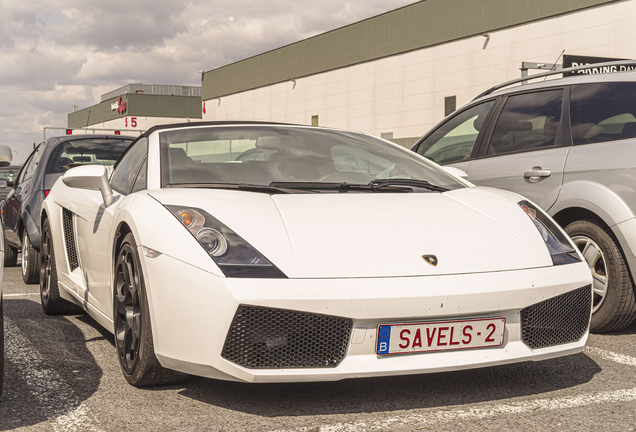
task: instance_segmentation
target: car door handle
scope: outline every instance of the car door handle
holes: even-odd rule
[[[549,177],[551,174],[551,170],[547,169],[540,169],[540,167],[535,167],[530,170],[524,172],[524,178],[539,177]]]

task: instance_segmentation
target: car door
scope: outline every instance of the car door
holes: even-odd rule
[[[3,231],[8,242],[14,245],[19,245],[20,241],[17,231],[17,224],[21,201],[21,195],[18,194],[21,192],[21,185],[25,172],[32,160],[34,152],[26,160],[14,183],[14,186],[7,196],[2,212]]]
[[[562,186],[564,169],[571,142],[569,131],[569,113],[566,105],[568,88],[552,89],[511,95],[502,100],[502,108],[489,132],[489,137],[483,143],[478,156],[466,170],[468,174],[468,180],[477,185],[494,187],[513,191],[528,198],[547,210],[554,204]]]
[[[20,219],[25,212],[29,212],[30,209],[23,207],[28,201],[33,191],[33,174],[39,162],[44,150],[44,143],[41,143],[31,154],[20,173],[17,181],[12,192],[8,194],[3,217],[4,230],[8,240],[11,244],[18,245],[22,244],[18,231]]]
[[[114,222],[119,211],[125,206],[128,195],[136,190],[139,186],[135,181],[139,175],[145,184],[145,173],[139,174],[147,154],[147,140],[143,137],[130,147],[122,156],[115,167],[110,179],[111,186],[113,190],[113,203],[105,208],[101,192],[93,190],[77,189],[73,197],[75,208],[77,232],[77,245],[83,279],[78,288],[78,294],[107,317],[112,317],[113,294],[111,276],[113,265],[111,255],[113,242]]]

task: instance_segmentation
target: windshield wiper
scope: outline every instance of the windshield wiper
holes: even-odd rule
[[[300,190],[278,187],[270,185],[262,185],[243,183],[172,183],[167,185],[168,187],[199,188],[225,189],[236,190],[240,190],[273,194],[279,193],[283,194],[296,193],[311,193],[314,191]]]
[[[268,185],[273,187],[312,191],[325,190],[332,190],[341,192],[352,191],[386,192],[412,192],[412,189],[403,187],[387,185],[385,186],[379,187],[372,182],[367,184],[361,184],[342,182],[273,182]]]
[[[422,188],[433,191],[440,192],[446,192],[450,190],[450,189],[440,186],[432,184],[426,180],[410,179],[399,179],[375,179],[368,184],[378,188],[382,188],[396,186],[402,186],[411,187]]]

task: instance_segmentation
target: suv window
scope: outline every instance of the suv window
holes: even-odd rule
[[[128,194],[131,190],[140,168],[147,154],[147,139],[144,137],[138,141],[124,153],[118,162],[111,177],[110,182],[114,189],[121,193]]]
[[[561,131],[562,89],[515,95],[508,97],[494,129],[486,155],[492,155],[525,151],[562,145],[563,141]]]
[[[491,100],[469,108],[457,114],[445,123],[420,143],[416,152],[438,163],[446,163],[463,161],[469,158],[472,152],[480,132],[491,109],[494,104],[495,100]]]
[[[636,83],[627,82],[625,83],[611,83],[585,84],[572,86],[571,95],[571,111],[573,144],[577,145],[614,140],[618,140],[636,137],[636,106],[633,95],[636,90]]]
[[[44,144],[42,143],[37,147],[32,156],[28,164],[25,168],[25,172],[21,179],[21,180],[25,180],[31,178],[42,156],[44,148]]]
[[[33,159],[34,153],[35,155],[35,150],[34,150],[27,159],[24,164],[18,175],[18,177],[15,183],[15,186],[19,185],[24,179],[25,175],[26,172],[29,167],[29,165]]]

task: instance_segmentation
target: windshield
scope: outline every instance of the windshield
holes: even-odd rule
[[[285,183],[336,183],[367,184],[372,181],[386,179],[419,179],[449,189],[464,187],[456,179],[404,149],[397,148],[377,138],[357,133],[314,128],[275,126],[233,126],[229,127],[213,127],[167,131],[160,134],[162,158],[162,186],[221,184],[246,184],[267,186],[274,182],[278,186]]]
[[[132,142],[132,140],[97,138],[92,138],[88,139],[81,139],[66,141],[56,147],[53,152],[48,162],[46,172],[47,174],[58,173],[62,173],[72,167],[85,164],[113,165]]]

